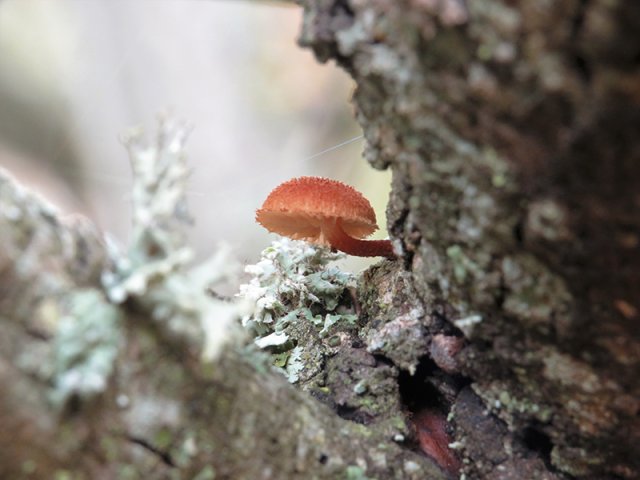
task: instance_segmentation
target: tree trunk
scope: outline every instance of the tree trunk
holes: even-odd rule
[[[417,368],[452,408],[455,433],[470,478],[640,478],[640,194],[640,3],[631,1],[579,0],[562,2],[430,0],[306,1],[301,44],[311,48],[322,62],[332,58],[352,75],[357,85],[353,100],[367,140],[365,155],[373,167],[393,169],[393,191],[388,210],[390,232],[404,251],[404,266],[425,315],[420,319],[431,346]],[[443,369],[440,334],[466,339],[453,368]],[[444,388],[443,373],[456,381],[453,393]],[[397,357],[397,350],[379,353]],[[420,352],[420,344],[405,348]]]
[[[45,201],[21,187],[0,169],[0,327],[0,479],[166,479],[355,479],[376,478],[445,480],[445,475],[435,462],[399,444],[407,430],[400,410],[395,413],[395,427],[374,429],[336,414],[332,409],[288,383],[284,376],[272,368],[270,356],[249,344],[238,324],[238,305],[212,297],[204,287],[224,277],[230,260],[222,253],[192,271],[185,268],[189,256],[179,224],[185,220],[184,201],[188,171],[184,164],[185,127],[164,121],[153,145],[143,146],[139,132],[127,140],[134,170],[133,208],[134,220],[133,243],[124,255],[85,218],[63,218]],[[397,384],[385,396],[397,399]],[[349,382],[344,388],[351,393],[355,386]]]
[[[164,126],[152,149],[130,144],[137,184],[132,198],[137,229],[128,254],[115,254],[109,241],[84,219],[65,219],[5,175],[0,175],[0,418],[0,478],[405,479],[485,478],[489,479],[640,478],[639,369],[640,175],[640,74],[640,3],[604,0],[554,2],[433,0],[306,0],[301,41],[323,61],[334,58],[357,82],[354,101],[367,141],[365,156],[375,168],[393,168],[393,189],[388,210],[390,233],[401,258],[381,262],[360,277],[357,293],[360,317],[357,329],[339,333],[342,340],[296,388],[270,368],[271,358],[251,348],[231,324],[226,335],[216,325],[231,315],[227,304],[205,296],[199,277],[184,267],[187,256],[176,222],[183,219],[184,129]],[[223,275],[225,259],[221,258],[209,275]],[[315,331],[308,336],[322,345]]]

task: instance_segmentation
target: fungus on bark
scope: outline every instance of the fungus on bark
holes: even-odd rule
[[[315,244],[326,245],[351,255],[368,257],[379,256],[396,258],[390,240],[361,240],[378,229],[375,213],[368,200],[354,188],[338,181],[319,177],[301,177],[289,180],[276,187],[268,196],[261,208],[256,213],[256,221],[268,230],[293,239],[305,240]]]

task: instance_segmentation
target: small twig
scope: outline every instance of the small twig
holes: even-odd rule
[[[131,435],[124,435],[127,440],[144,448],[153,454],[157,456],[168,466],[174,469],[176,466],[171,456],[168,452],[161,450],[150,443],[146,440],[142,438]]]

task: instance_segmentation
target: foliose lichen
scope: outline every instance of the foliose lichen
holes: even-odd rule
[[[100,292],[94,289],[86,289],[70,294],[65,306],[66,314],[60,319],[54,341],[54,369],[52,399],[55,405],[63,406],[67,400],[75,396],[84,399],[103,392],[107,387],[122,341],[121,318],[119,310],[107,302]]]
[[[236,263],[227,248],[219,248],[210,259],[193,268],[187,268],[193,257],[193,251],[187,244],[185,226],[191,223],[186,204],[187,183],[190,171],[186,164],[185,144],[189,128],[183,124],[161,116],[159,130],[155,142],[146,142],[140,129],[134,129],[123,139],[129,153],[134,179],[132,195],[133,213],[132,240],[126,253],[122,252],[112,243],[108,244],[114,269],[103,273],[102,282],[109,299],[116,305],[132,298],[167,335],[183,338],[186,342],[199,345],[204,361],[213,360],[228,335],[228,327],[240,316],[238,304],[214,298],[206,292],[209,286],[234,278]]]
[[[269,348],[277,352],[274,364],[284,367],[291,382],[297,381],[303,355],[298,343],[298,332],[294,332],[296,323],[303,322],[312,325],[321,338],[327,338],[337,323],[355,324],[357,316],[340,302],[346,289],[355,285],[355,277],[328,263],[342,258],[344,254],[331,252],[328,248],[315,246],[305,242],[280,238],[262,252],[260,261],[254,265],[248,265],[244,270],[252,276],[249,282],[240,286],[239,296],[249,301],[253,307],[253,311],[243,317],[241,324],[256,336],[255,344],[261,348]]]

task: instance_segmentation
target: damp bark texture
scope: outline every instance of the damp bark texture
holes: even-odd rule
[[[13,180],[8,173],[0,169],[0,419],[0,478],[15,479],[287,479],[447,479],[437,462],[404,444],[411,435],[401,407],[390,401],[384,410],[390,420],[377,429],[348,417],[349,406],[340,415],[336,408],[293,385],[273,366],[271,356],[257,349],[240,327],[239,304],[210,295],[206,287],[223,280],[232,260],[220,251],[209,261],[188,269],[190,254],[181,225],[188,221],[184,203],[187,173],[184,151],[187,127],[164,120],[154,141],[147,145],[137,130],[126,137],[135,176],[132,197],[134,225],[131,246],[123,251],[86,219],[61,215],[54,207]],[[398,400],[398,386],[391,367],[375,369],[376,361],[361,348],[338,357],[349,361],[346,373],[357,367],[392,380],[379,397]],[[346,375],[333,381],[343,396],[367,399],[371,413],[382,409]],[[370,390],[376,392],[380,387],[372,380]]]
[[[189,253],[180,225],[187,220],[184,203],[184,128],[164,126],[150,148],[128,140],[134,171],[134,236],[128,252],[115,251],[111,240],[85,219],[64,217],[0,171],[0,478],[138,479],[142,478],[247,479],[640,479],[640,327],[640,138],[636,132],[640,121],[640,3],[598,0],[556,2],[464,0],[305,0],[300,43],[323,61],[334,59],[356,81],[354,104],[367,141],[365,155],[373,167],[393,169],[393,189],[387,213],[391,239],[402,257],[383,261],[363,274],[347,303],[359,315],[355,323],[327,325],[320,332],[310,323],[298,322],[298,382],[292,385],[237,327],[236,308],[205,294],[205,280],[222,280],[227,263],[223,255],[199,270],[187,268]]]
[[[450,422],[468,478],[640,478],[640,303],[640,135],[640,6],[639,2],[599,0],[548,2],[537,0],[496,1],[486,0],[304,0],[304,27],[299,41],[322,61],[334,60],[352,76],[357,84],[353,101],[366,138],[365,156],[374,168],[393,170],[393,191],[388,210],[390,235],[404,251],[403,269],[424,315],[419,319],[428,344],[418,368],[451,409]],[[464,345],[452,358],[449,337],[461,338]],[[412,302],[399,300],[400,310]],[[394,347],[387,356],[401,355]]]

